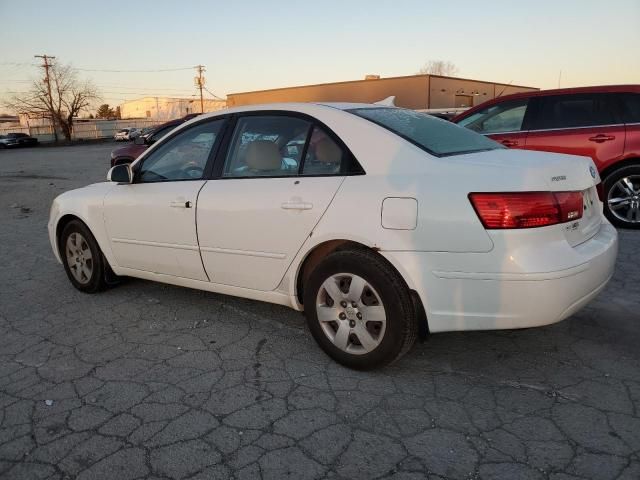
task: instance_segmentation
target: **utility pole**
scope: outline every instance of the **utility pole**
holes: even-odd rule
[[[199,88],[200,93],[200,97],[201,113],[204,113],[203,98],[203,90],[205,82],[205,77],[204,79],[203,74],[206,70],[204,65],[198,65],[194,67],[198,71],[198,76],[194,78],[195,84],[197,88]]]
[[[49,72],[49,68],[52,67],[48,60],[52,60],[56,58],[55,56],[49,56],[45,54],[41,55],[34,55],[34,58],[43,58],[43,63],[42,67],[45,71],[45,81],[47,88],[50,105],[51,121],[53,129],[54,137],[56,143],[58,140],[55,121],[53,113],[53,102],[51,88]]]

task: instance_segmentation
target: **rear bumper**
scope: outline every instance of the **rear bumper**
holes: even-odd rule
[[[526,249],[519,244],[522,239],[519,234],[494,240],[498,248],[486,254],[472,254],[409,252],[384,252],[385,256],[403,273],[410,286],[418,292],[424,304],[431,332],[524,328],[546,325],[565,319],[583,307],[603,289],[613,274],[617,253],[617,231],[605,220],[599,230],[591,239],[573,248],[566,241],[528,242]],[[549,269],[550,259],[562,259],[560,269]],[[489,270],[490,265],[499,266]]]

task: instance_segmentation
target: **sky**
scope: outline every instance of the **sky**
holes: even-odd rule
[[[369,73],[385,77],[415,74],[429,59],[442,59],[455,63],[460,77],[544,88],[607,84],[640,83],[640,0],[567,0],[507,1],[353,0],[304,2],[252,0],[234,1],[159,1],[112,2],[88,0],[55,2],[27,0],[0,0],[0,18],[16,20],[3,22],[0,31],[0,102],[28,87],[30,80],[42,74],[36,54],[54,55],[57,62],[73,64],[81,77],[91,79],[101,93],[103,102],[116,105],[126,100],[146,96],[194,96],[194,65],[206,65],[207,98],[245,91],[328,82],[362,79]]]

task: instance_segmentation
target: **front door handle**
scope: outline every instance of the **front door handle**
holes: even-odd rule
[[[599,134],[588,138],[590,139],[588,140],[594,142],[599,143],[603,143],[603,142],[615,140],[615,136],[602,134]]]
[[[313,208],[313,204],[306,202],[285,202],[281,204],[281,208],[287,210],[309,210]]]
[[[510,147],[516,146],[520,143],[516,140],[505,139],[500,142],[505,146],[508,147]]]
[[[174,201],[170,202],[170,206],[174,208],[192,208],[192,202],[188,201],[180,200],[176,200],[178,201]]]

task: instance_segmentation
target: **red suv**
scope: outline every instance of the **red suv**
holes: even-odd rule
[[[612,223],[619,227],[640,228],[640,85],[625,86],[605,86],[550,90],[522,93],[496,98],[468,110],[454,118],[453,122],[488,136],[508,147],[591,156],[599,170],[603,182],[605,214]]]

